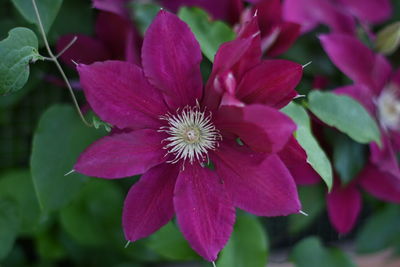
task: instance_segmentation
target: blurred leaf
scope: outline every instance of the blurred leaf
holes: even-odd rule
[[[128,4],[128,6],[130,10],[131,16],[134,20],[141,34],[144,35],[147,29],[152,22],[155,17],[160,10],[161,6],[154,3],[142,3],[138,1],[139,2],[132,2]]]
[[[59,39],[61,35],[70,34],[79,34],[92,35],[95,29],[94,24],[95,21],[93,16],[96,10],[92,8],[91,1],[73,0],[69,0],[67,1],[63,1],[62,5],[49,33],[47,35],[48,41],[51,43],[55,43]],[[73,14],[73,19],[71,19],[71,14]]]
[[[258,219],[252,216],[244,215],[239,215],[237,218],[233,233],[228,243],[222,252],[217,264],[218,267],[263,267],[267,265],[268,251],[268,243],[267,234],[264,230]]]
[[[123,201],[123,197],[122,193],[116,185],[110,181],[96,179],[92,179],[81,191],[77,197],[66,207],[61,210],[61,222],[64,229],[78,242],[83,245],[92,246],[100,246],[110,244],[117,239],[121,243],[123,242],[121,228],[121,214]]]
[[[40,16],[45,32],[48,32],[50,28],[56,17],[62,3],[62,0],[35,0],[39,11]],[[39,26],[39,24],[33,7],[32,0],[11,0],[14,5],[21,14],[28,22],[33,23]]]
[[[35,33],[28,29],[19,27],[20,28],[15,28],[10,31],[8,37],[0,42],[0,95],[8,94],[16,91],[22,88],[28,80],[29,74],[29,64],[43,58],[38,52],[38,41]]]
[[[376,37],[375,44],[376,50],[379,52],[387,55],[393,53],[399,47],[400,43],[400,22],[396,22],[386,26],[378,32]]]
[[[89,128],[83,124],[76,112],[72,107],[63,105],[56,105],[51,107],[42,115],[35,133],[33,140],[31,159],[31,168],[32,176],[35,188],[41,208],[45,211],[57,210],[67,204],[76,194],[81,188],[85,180],[85,176],[74,172],[66,176],[63,176],[72,170],[74,163],[81,152],[90,144],[104,135],[104,131],[97,130],[93,128]]]
[[[315,237],[309,237],[296,244],[290,255],[291,260],[295,263],[295,266],[300,267],[322,267],[320,266],[329,267],[355,267],[356,265],[351,261],[350,257],[340,250],[335,248],[324,248],[319,239]]]
[[[189,25],[197,40],[200,44],[202,51],[207,58],[212,62],[214,61],[214,57],[217,51],[221,44],[233,40],[235,37],[235,33],[228,25],[221,21],[212,21],[210,16],[203,10],[199,8],[195,8],[183,7],[178,11],[178,16]]]
[[[318,216],[322,211],[325,205],[325,191],[322,187],[318,185],[313,185],[315,186],[311,186],[299,187],[298,190],[300,199],[302,206],[302,210],[309,216],[305,216],[301,214],[293,214],[289,216],[289,233],[297,233],[303,230],[311,224]]]
[[[331,130],[327,139],[332,145],[333,149],[333,164],[336,171],[338,173],[343,185],[345,185],[352,181],[359,173],[365,165],[366,146],[355,142],[351,139],[345,135],[338,132],[334,130]]]
[[[151,249],[167,259],[175,261],[194,260],[199,259],[199,257],[190,247],[179,230],[174,223],[170,222],[163,227],[154,234],[149,237],[147,242],[147,246]]]
[[[354,140],[360,143],[369,143],[374,141],[380,144],[380,131],[375,121],[364,107],[360,103],[348,96],[344,95],[339,95],[329,92],[312,91],[309,95],[309,109],[321,120],[330,126],[335,127],[342,132],[346,134]]]
[[[1,175],[0,184],[0,197],[8,198],[13,200],[16,204],[16,211],[18,216],[18,220],[22,222],[21,223],[20,232],[25,233],[32,232],[35,228],[39,220],[40,212],[38,203],[37,198],[35,194],[29,170],[16,170],[14,171],[10,171]]]
[[[46,229],[46,230],[37,234],[35,240],[37,248],[37,250],[41,258],[45,260],[58,260],[66,256],[66,251],[65,249],[60,242],[58,235],[58,232],[57,234]]]
[[[324,151],[322,149],[313,135],[311,131],[310,119],[305,109],[302,107],[294,103],[289,103],[282,111],[293,119],[297,125],[297,129],[295,134],[296,138],[299,143],[307,153],[307,161],[313,168],[322,178],[326,184],[329,190],[331,189],[333,176],[332,167],[330,162]]]
[[[17,207],[16,203],[8,199],[4,198],[0,198],[0,260],[4,259],[8,254],[11,250],[13,246],[18,233],[19,227],[19,220],[17,212]]]
[[[358,233],[356,240],[356,246],[357,252],[362,253],[371,253],[376,252],[382,250],[386,248],[390,245],[394,238],[400,234],[399,221],[400,223],[400,207],[393,205],[389,205],[382,210],[375,212],[367,221],[363,226]]]

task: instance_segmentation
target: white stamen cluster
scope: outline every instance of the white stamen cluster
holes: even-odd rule
[[[191,164],[196,160],[201,163],[204,162],[207,157],[209,150],[214,150],[218,145],[218,141],[221,140],[221,136],[211,121],[211,111],[207,117],[205,111],[201,111],[199,106],[191,107],[187,106],[181,111],[177,110],[176,115],[168,114],[159,118],[168,122],[168,126],[164,126],[159,129],[160,132],[165,132],[170,136],[162,141],[168,142],[164,147],[164,149],[168,150],[167,154],[172,154],[176,157],[168,163],[176,163],[182,159],[184,163],[187,159]]]
[[[377,100],[378,114],[380,122],[383,128],[393,130],[400,131],[400,102],[399,97],[396,93],[395,88],[389,87],[383,90],[383,91]]]

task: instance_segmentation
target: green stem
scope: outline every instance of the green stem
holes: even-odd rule
[[[61,74],[62,77],[65,82],[73,100],[73,102],[81,119],[86,126],[91,127],[93,126],[88,122],[86,120],[82,113],[69,81],[66,75],[57,59],[57,58],[61,53],[59,55],[55,56],[54,55],[50,48],[44,29],[40,16],[35,0],[32,0],[32,2],[37,19],[39,24],[39,28],[43,39],[50,59],[54,62],[58,69]],[[72,42],[66,47],[68,48],[74,43]],[[61,52],[65,52],[66,49],[65,49]]]

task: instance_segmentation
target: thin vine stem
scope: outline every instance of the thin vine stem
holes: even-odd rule
[[[74,40],[62,51],[56,56],[55,56],[50,48],[45,32],[37,6],[35,0],[32,0],[32,2],[37,19],[39,24],[39,28],[46,48],[49,55],[49,59],[54,62],[62,77],[67,86],[73,100],[73,102],[80,117],[84,124],[88,126],[89,127],[93,127],[91,126],[93,125],[86,121],[86,120],[82,113],[69,81],[66,75],[57,59],[57,57],[61,54],[73,44]]]

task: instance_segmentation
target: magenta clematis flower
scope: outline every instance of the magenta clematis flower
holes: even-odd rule
[[[140,180],[130,189],[123,208],[123,226],[126,239],[132,242],[151,234],[170,221],[175,213],[181,231],[194,250],[207,260],[214,261],[229,238],[235,218],[234,206],[260,216],[278,216],[299,212],[300,206],[295,184],[290,173],[276,154],[284,147],[295,129],[294,123],[286,116],[273,107],[257,104],[243,106],[221,106],[209,98],[210,91],[207,87],[203,92],[200,64],[202,57],[199,45],[187,25],[174,15],[166,11],[160,11],[145,34],[142,50],[142,68],[128,62],[114,61],[99,62],[91,65],[77,65],[86,99],[100,118],[121,130],[99,140],[86,149],[80,156],[73,169],[86,175],[111,179],[143,174]],[[213,164],[213,169],[206,167],[210,160]],[[238,145],[237,138],[244,144]]]
[[[389,0],[304,0],[284,0],[283,6],[284,14],[284,18],[289,21],[293,21],[302,25],[302,31],[307,32],[313,29],[319,24],[324,24],[329,26],[333,32],[349,34],[355,34],[355,29],[356,19],[363,23],[368,24],[381,22],[389,18],[391,11],[391,5]]]
[[[355,82],[355,84],[339,88],[334,91],[339,94],[345,94],[359,101],[379,123],[381,129],[382,143],[382,149],[375,143],[370,143],[370,156],[368,164],[351,185],[333,191],[328,198],[328,210],[335,226],[339,232],[346,232],[351,229],[359,210],[360,196],[355,186],[360,186],[370,194],[384,201],[400,203],[400,171],[397,156],[400,149],[400,71],[393,72],[391,66],[383,56],[376,54],[354,37],[338,34],[320,35],[321,43],[334,64],[344,73]],[[341,206],[343,202],[347,202],[350,198],[353,205]],[[345,214],[343,209],[349,209]]]

